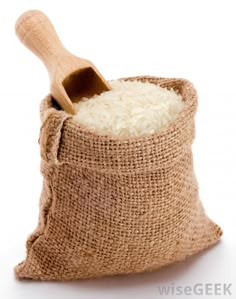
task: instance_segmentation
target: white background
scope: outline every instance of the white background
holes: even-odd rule
[[[196,283],[233,283],[232,290],[235,296],[236,243],[235,236],[236,217],[235,213],[236,181],[236,121],[235,117],[236,103],[236,58],[235,34],[236,22],[234,1],[225,0],[189,1],[127,0],[111,1],[107,0],[65,1],[51,1],[7,0],[0,3],[0,34],[1,38],[0,55],[1,108],[0,125],[0,172],[1,176],[0,197],[1,202],[0,217],[0,299],[41,298],[59,299],[84,298],[162,298],[158,294],[158,285],[173,285],[192,286]],[[28,235],[36,226],[38,214],[38,204],[42,181],[39,169],[39,147],[37,142],[39,131],[39,102],[49,91],[49,82],[45,68],[39,60],[19,43],[14,33],[14,24],[18,16],[24,11],[33,8],[41,9],[51,18],[63,42],[74,54],[91,59],[108,80],[120,77],[145,74],[170,77],[183,77],[192,81],[197,89],[199,96],[199,107],[196,119],[197,137],[194,145],[195,167],[200,187],[200,195],[209,216],[223,227],[224,235],[221,242],[209,250],[182,263],[167,267],[157,272],[135,275],[66,283],[22,282],[14,280],[13,267],[25,257],[25,242]],[[208,296],[186,296],[193,298],[205,298]],[[168,298],[176,298],[170,294]]]

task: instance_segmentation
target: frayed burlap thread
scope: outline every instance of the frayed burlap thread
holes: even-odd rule
[[[14,268],[18,279],[29,278],[39,280],[68,280],[147,271],[157,269],[165,265],[179,261],[199,252],[213,244],[219,239],[222,233],[221,229],[206,216],[198,195],[198,187],[194,172],[191,146],[194,138],[194,117],[197,105],[196,91],[189,81],[181,79],[169,79],[150,77],[134,77],[126,80],[148,81],[164,87],[173,88],[183,96],[184,108],[177,118],[165,131],[146,137],[123,141],[114,139],[108,136],[98,136],[79,124],[63,111],[59,110],[50,95],[41,103],[41,116],[42,124],[40,136],[41,161],[41,169],[44,179],[40,203],[40,214],[38,226],[28,239],[26,260]]]

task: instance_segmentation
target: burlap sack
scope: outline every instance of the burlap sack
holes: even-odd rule
[[[182,95],[186,105],[177,120],[168,127],[164,132],[147,137],[125,141],[118,141],[106,136],[99,136],[90,132],[76,122],[67,114],[59,109],[49,96],[42,102],[41,109],[42,125],[40,139],[42,161],[41,170],[44,180],[41,198],[39,223],[37,228],[27,241],[27,259],[15,268],[17,278],[28,278],[46,280],[67,280],[143,271],[156,269],[168,264],[182,260],[208,247],[217,241],[222,233],[220,228],[207,217],[198,196],[198,189],[193,167],[191,146],[194,138],[194,116],[197,105],[197,98],[195,90],[190,82],[180,79],[168,79],[149,77],[129,78],[147,81],[169,88],[173,87]]]

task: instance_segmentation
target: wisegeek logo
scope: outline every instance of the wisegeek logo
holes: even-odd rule
[[[173,283],[169,285],[158,286],[158,295],[167,296],[176,296],[187,295],[192,296],[190,295],[209,296],[232,296],[232,283],[197,283],[193,285],[176,285]]]

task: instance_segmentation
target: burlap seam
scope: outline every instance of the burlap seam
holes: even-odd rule
[[[50,190],[48,209],[47,213],[41,216],[44,218],[44,224],[40,231],[37,232],[38,235],[34,235],[37,233],[32,233],[30,237],[35,237],[34,238],[31,242],[29,237],[27,241],[27,256],[30,255],[31,248],[32,248],[35,243],[39,242],[42,237],[44,237],[45,233],[47,230],[47,226],[49,222],[48,219],[50,214],[52,210],[52,205],[55,197],[53,195],[53,183],[55,179],[55,177],[56,167],[52,167],[52,172],[50,178],[51,179],[48,179],[49,186],[48,186]],[[27,265],[28,261],[28,259],[26,259],[26,260],[20,263],[17,267],[17,269],[18,275],[24,271]]]
[[[58,151],[60,147],[61,140],[62,134],[61,134],[64,124],[64,123],[67,119],[71,117],[71,116],[67,114],[62,111],[58,111],[52,108],[53,109],[50,109],[44,113],[42,123],[40,130],[39,144],[40,144],[41,155],[42,159],[55,165],[59,163],[58,158]]]

